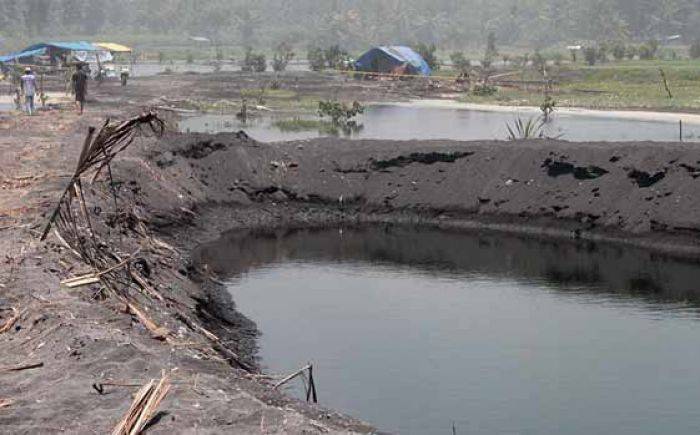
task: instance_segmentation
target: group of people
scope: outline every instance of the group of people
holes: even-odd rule
[[[75,96],[76,108],[82,116],[87,95],[89,75],[86,70],[86,64],[77,64],[76,71],[72,74],[71,81],[71,86]],[[35,100],[37,93],[37,80],[35,75],[31,68],[27,67],[24,74],[20,78],[20,87],[22,95],[24,95],[24,104],[26,113],[31,116],[35,111]]]

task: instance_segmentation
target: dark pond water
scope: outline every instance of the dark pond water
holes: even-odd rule
[[[518,113],[452,108],[403,105],[371,105],[358,120],[363,129],[349,137],[361,139],[406,140],[416,139],[485,140],[508,138],[506,124],[512,124],[518,115],[525,119],[537,116],[537,112],[524,110]],[[572,141],[676,141],[680,138],[678,121],[647,121],[561,112],[555,115],[546,128],[546,135]],[[203,115],[183,119],[180,124],[180,131],[211,133],[245,130],[251,137],[264,142],[308,139],[327,135],[319,131],[285,132],[274,126],[274,118],[268,116],[250,120],[246,125],[231,115]],[[684,128],[684,141],[700,141],[700,124],[686,124]]]
[[[257,323],[262,333],[259,341],[261,362],[272,373],[288,373],[312,361],[321,403],[369,421],[383,430],[408,434],[451,434],[453,421],[458,434],[696,434],[700,429],[700,333],[699,265],[661,258],[647,252],[588,244],[559,243],[496,235],[477,235],[395,227],[380,228],[289,232],[274,234],[233,233],[201,249],[202,259],[228,280],[228,287],[240,311]],[[290,393],[301,393],[298,385]]]

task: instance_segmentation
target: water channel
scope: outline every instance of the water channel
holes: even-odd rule
[[[461,233],[400,227],[374,227],[259,234],[234,232],[200,249],[201,258],[225,279],[240,312],[256,322],[262,334],[259,340],[261,363],[271,373],[288,373],[312,361],[321,403],[371,422],[384,431],[403,434],[452,433],[453,423],[458,434],[660,434],[696,434],[700,428],[700,305],[700,265],[668,259],[640,250],[583,243],[546,241],[502,235]],[[299,384],[289,394],[301,394]]]

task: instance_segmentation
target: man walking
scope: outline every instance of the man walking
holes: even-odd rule
[[[73,74],[72,79],[73,89],[75,93],[76,104],[79,108],[80,114],[82,115],[84,111],[84,107],[87,94],[88,86],[88,76],[84,69],[83,64],[78,64],[77,71]]]
[[[25,97],[25,110],[29,116],[33,115],[34,109],[34,100],[36,92],[36,79],[31,69],[32,68],[25,68],[25,74],[20,78],[21,88],[23,93]]]

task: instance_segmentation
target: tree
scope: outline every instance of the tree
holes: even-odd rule
[[[440,67],[439,61],[436,55],[436,46],[433,44],[429,45],[420,43],[416,47],[416,52],[421,55],[426,62],[433,71],[437,71]]]
[[[290,45],[285,42],[282,42],[276,47],[272,63],[273,70],[276,72],[280,72],[285,70],[289,62],[294,58],[295,54],[292,49]]]

